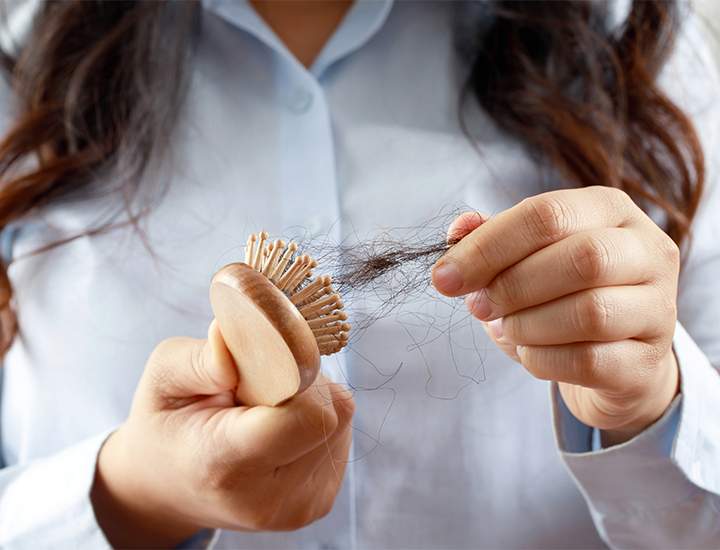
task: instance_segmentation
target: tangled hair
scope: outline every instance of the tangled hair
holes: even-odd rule
[[[470,75],[462,97],[477,101],[504,130],[517,137],[577,186],[604,185],[622,188],[644,207],[655,205],[666,214],[666,231],[678,243],[687,234],[701,195],[704,164],[701,147],[687,117],[657,87],[656,78],[670,52],[679,23],[674,2],[635,0],[620,33],[606,30],[605,2],[527,2],[501,1],[491,6],[492,24],[479,29],[469,45]],[[200,2],[71,0],[43,2],[26,45],[16,58],[0,53],[0,60],[12,79],[16,118],[0,142],[0,229],[61,199],[100,192],[118,194],[131,222],[145,212],[133,212],[131,206],[147,168],[168,149],[168,139],[184,99],[193,39],[199,34]],[[9,348],[15,331],[11,288],[6,265],[0,265],[0,305],[3,336],[0,355]]]

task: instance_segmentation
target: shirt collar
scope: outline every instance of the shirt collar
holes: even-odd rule
[[[378,32],[385,22],[392,6],[394,0],[356,0],[338,27],[318,55],[309,70],[318,80],[329,66],[362,47]],[[254,36],[270,48],[300,67],[302,66],[275,33],[257,13],[248,1],[202,0],[204,8],[214,13],[229,23]]]

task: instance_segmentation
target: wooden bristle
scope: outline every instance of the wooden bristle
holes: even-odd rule
[[[251,234],[249,237],[247,245],[245,249],[246,254],[245,259],[246,264],[252,267],[254,262],[255,250],[255,244],[257,240],[257,235]]]
[[[314,302],[308,304],[299,308],[300,313],[307,318],[307,316],[314,313],[324,307],[328,305],[334,304],[340,300],[340,294],[337,292],[332,293],[332,294]]]
[[[333,292],[332,287],[328,285],[310,297],[297,304],[299,308],[300,307],[318,300],[324,296]]]
[[[295,258],[295,260],[291,266],[282,276],[276,285],[279,289],[288,292],[291,285],[297,275],[305,266],[309,260],[309,256],[303,255]]]
[[[349,340],[349,336],[347,332],[343,332],[338,334],[328,334],[321,336],[317,337],[316,339],[319,345],[326,344],[324,343],[339,342]]]
[[[324,325],[328,323],[333,322],[340,320],[344,321],[347,320],[347,314],[343,311],[339,311],[329,315],[314,319],[309,320],[308,323],[311,329],[317,327]]]
[[[262,262],[264,258],[265,252],[265,244],[268,237],[268,233],[264,231],[260,233],[257,251],[251,265],[256,271],[261,271],[262,267]]]
[[[313,334],[315,334],[316,338],[328,334],[337,334],[341,332],[348,332],[351,328],[348,323],[343,323],[338,322],[325,325],[312,329]]]
[[[346,341],[337,341],[333,342],[324,344],[318,346],[320,351],[321,355],[331,355],[339,351],[348,344]]]
[[[292,255],[297,249],[296,243],[292,242],[287,245],[287,249],[281,259],[273,270],[267,274],[268,278],[274,282],[278,280],[282,274]]]
[[[317,266],[317,262],[315,259],[311,259],[308,255],[309,262],[303,266],[303,268],[299,272],[287,286],[286,289],[291,294],[295,291],[304,283],[306,279],[312,275],[312,269]]]
[[[333,311],[340,310],[344,307],[343,301],[337,301],[323,307],[315,312],[304,316],[306,320],[310,320],[319,318],[328,315],[330,315]]]
[[[278,259],[281,253],[285,246],[285,242],[280,239],[278,239],[272,243],[268,246],[269,254],[267,261],[263,263],[262,273],[270,278],[269,274],[274,272],[277,269]]]
[[[297,305],[320,289],[325,287],[329,287],[331,283],[331,276],[320,276],[299,291],[292,295],[291,300],[294,305]]]
[[[342,309],[344,305],[338,292],[333,292],[331,277],[327,275],[314,278],[312,282],[304,284],[312,275],[312,270],[318,265],[317,261],[306,255],[296,256],[292,263],[287,267],[297,249],[296,243],[291,242],[286,245],[282,238],[268,244],[268,232],[262,231],[259,235],[251,234],[245,248],[245,263],[268,278],[278,289],[284,292],[306,320],[317,342],[321,355],[331,355],[346,346],[349,339],[350,324],[344,322],[348,317]]]

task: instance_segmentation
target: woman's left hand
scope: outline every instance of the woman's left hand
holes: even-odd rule
[[[441,258],[434,268],[432,278],[436,289],[446,296],[465,296],[470,313],[482,321],[487,332],[504,352],[521,363],[535,377],[559,382],[560,392],[571,413],[585,424],[601,429],[604,446],[625,442],[659,419],[679,391],[679,371],[672,347],[676,316],[676,300],[679,266],[679,250],[670,238],[641,211],[625,193],[614,188],[596,187],[550,192],[532,197],[486,221],[478,213],[464,214],[453,223],[449,235],[466,235]]]

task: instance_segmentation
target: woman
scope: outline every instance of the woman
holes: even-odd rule
[[[601,3],[470,6],[447,3],[207,3],[202,5],[74,3],[46,5],[15,65],[18,101],[4,143],[4,248],[18,329],[3,368],[0,539],[3,546],[134,547],[206,546],[216,536],[215,547],[501,547],[706,546],[718,544],[717,411],[719,346],[717,336],[717,194],[708,193],[696,216],[705,165],[691,124],[666,94],[693,115],[704,139],[718,114],[709,99],[719,83],[710,75],[693,73],[705,55],[686,27],[666,65],[675,19],[670,5],[648,2],[606,12]],[[246,234],[261,228],[278,235],[295,226],[337,240],[370,235],[378,227],[414,227],[460,201],[497,216],[464,215],[450,230],[453,235],[473,230],[436,265],[432,282],[446,296],[468,295],[468,310],[485,324],[488,338],[459,318],[452,302],[411,304],[372,325],[349,353],[324,363],[326,375],[355,389],[354,396],[322,376],[316,387],[278,409],[234,407],[230,392],[239,383],[207,302],[207,283],[217,267],[236,260]],[[678,247],[696,218],[676,308],[687,331],[674,323],[680,259]],[[197,37],[194,59],[184,60],[185,44]],[[360,298],[352,305],[358,317],[372,308]],[[437,326],[450,327],[449,339],[437,339]],[[670,238],[636,206],[640,203]]]

